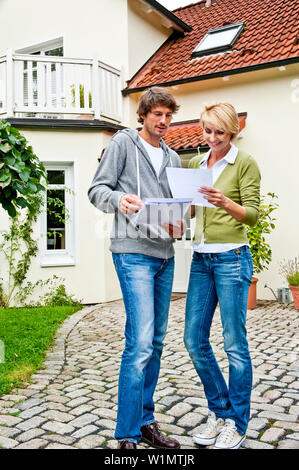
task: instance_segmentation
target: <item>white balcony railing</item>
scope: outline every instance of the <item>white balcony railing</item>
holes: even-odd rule
[[[0,58],[0,118],[11,117],[32,117],[83,118],[87,116],[94,119],[108,118],[118,122],[122,120],[121,71],[97,60],[79,59],[71,59],[63,57],[16,54],[8,51],[6,56]]]

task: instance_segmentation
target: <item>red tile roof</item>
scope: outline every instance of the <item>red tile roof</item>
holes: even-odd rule
[[[205,145],[202,128],[198,121],[192,121],[181,123],[172,124],[169,128],[163,140],[164,140],[167,145],[174,150],[178,151],[196,149]],[[239,114],[240,131],[245,127],[246,113]]]
[[[246,71],[250,67],[262,67],[276,66],[286,62],[299,62],[299,0],[213,0],[210,7],[205,8],[205,0],[173,11],[182,20],[193,28],[191,32],[187,32],[182,36],[171,36],[131,80],[126,90],[128,91],[158,84],[166,84],[170,82],[195,80],[237,72]],[[191,54],[209,29],[214,29],[229,24],[233,24],[243,22],[247,26],[232,48],[232,52],[226,52],[198,58],[191,59]]]

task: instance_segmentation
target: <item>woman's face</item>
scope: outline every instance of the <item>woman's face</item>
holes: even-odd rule
[[[223,153],[229,150],[231,138],[232,136],[224,131],[217,128],[213,125],[207,122],[208,123],[204,123],[203,132],[204,139],[212,150],[218,153]]]

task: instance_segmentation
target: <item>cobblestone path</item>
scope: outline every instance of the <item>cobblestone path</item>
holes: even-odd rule
[[[57,332],[55,345],[48,352],[42,369],[32,376],[32,382],[0,398],[0,448],[30,449],[43,448],[71,448],[75,449],[106,448],[115,449],[117,444],[113,437],[116,420],[118,371],[124,342],[123,333],[125,318],[122,300],[85,308],[71,316]],[[292,306],[283,306],[271,301],[259,302],[257,309],[248,311],[247,329],[254,371],[251,419],[243,449],[299,449],[298,401],[299,393],[298,367],[298,326],[299,312]],[[160,377],[155,394],[156,418],[162,430],[178,439],[184,449],[196,449],[192,437],[206,420],[207,404],[202,387],[183,344],[184,314],[185,298],[174,295],[171,305],[168,331],[165,341]],[[213,323],[211,338],[214,350],[226,378],[228,374],[228,363],[224,351],[218,310]],[[144,443],[139,448],[147,448]]]

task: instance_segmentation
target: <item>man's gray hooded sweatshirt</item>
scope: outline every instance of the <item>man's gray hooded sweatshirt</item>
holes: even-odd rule
[[[159,175],[157,175],[149,157],[140,139],[137,130],[125,129],[116,133],[111,139],[105,151],[88,192],[89,199],[94,206],[106,213],[115,212],[114,225],[111,236],[110,250],[115,253],[139,253],[160,258],[167,259],[174,255],[173,244],[174,240],[170,237],[148,237],[148,231],[136,224],[137,215],[125,215],[118,210],[121,197],[127,193],[138,194],[141,199],[150,198],[172,198],[165,167],[180,167],[180,157],[161,140],[161,146],[163,150],[164,156]]]

